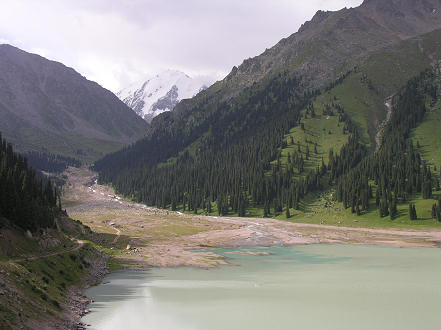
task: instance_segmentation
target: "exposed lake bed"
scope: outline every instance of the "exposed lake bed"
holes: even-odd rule
[[[116,195],[112,188],[97,184],[97,174],[85,168],[70,168],[66,172],[67,182],[64,194],[64,203],[70,216],[88,226],[95,232],[101,235],[102,245],[106,247],[116,262],[123,266],[156,267],[194,266],[203,268],[216,267],[226,263],[215,253],[200,250],[208,247],[285,246],[322,243],[376,245],[388,245],[402,247],[437,247],[441,242],[441,230],[421,227],[411,228],[370,228],[288,222],[275,219],[263,218],[221,217],[186,214],[153,208],[122,199]]]
[[[90,312],[80,320],[94,329],[273,329],[433,329],[441,322],[437,309],[441,296],[441,254],[438,248],[441,241],[441,230],[428,228],[368,228],[296,223],[265,218],[240,218],[193,215],[152,208],[119,198],[111,188],[97,184],[96,174],[83,168],[67,171],[68,183],[64,196],[69,214],[89,226],[98,236],[101,245],[119,270],[108,275],[101,284],[87,290],[86,295],[95,301],[87,308]]]
[[[81,320],[95,329],[270,329],[432,329],[437,327],[441,321],[438,306],[441,299],[441,254],[439,249],[417,248],[401,248],[374,246],[335,245],[322,244],[295,247],[241,248],[215,249],[217,253],[226,257],[230,265],[207,269],[189,267],[169,268],[155,268],[141,271],[125,270],[110,274],[101,285],[88,289],[86,295],[95,301],[90,307],[91,312]]]

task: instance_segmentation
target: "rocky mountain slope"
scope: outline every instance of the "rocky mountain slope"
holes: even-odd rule
[[[280,215],[282,209],[290,210],[294,204],[296,212],[302,208],[300,201],[309,193],[319,191],[329,183],[327,164],[331,163],[336,166],[335,155],[340,152],[349,157],[348,147],[354,160],[350,168],[375,149],[376,128],[386,117],[385,99],[399,90],[410,79],[440,60],[441,1],[381,0],[368,0],[359,7],[332,12],[319,12],[297,32],[255,58],[247,60],[224,79],[191,99],[180,102],[173,112],[160,115],[154,120],[146,138],[120,152],[109,155],[96,163],[101,182],[112,183],[119,192],[151,205],[195,212],[202,209],[207,213],[266,216],[270,213]]]
[[[271,73],[288,70],[294,74],[305,75],[309,84],[315,87],[319,86],[327,80],[335,78],[359,59],[369,53],[375,52],[399,41],[432,31],[441,27],[441,0],[426,0],[422,1],[408,0],[365,0],[362,5],[356,8],[344,9],[334,12],[318,11],[312,19],[301,26],[298,32],[282,40],[276,45],[259,56],[244,61],[241,66],[233,69],[228,78],[229,83],[236,87],[248,86]]]
[[[14,144],[19,151],[42,151],[54,153],[86,160],[93,160],[106,153],[117,149],[142,137],[149,126],[137,116],[113,94],[96,83],[88,80],[73,70],[60,63],[48,60],[40,56],[28,53],[12,46],[4,44],[0,46],[0,130],[5,138]]]
[[[149,133],[165,130],[171,132],[174,128],[170,124],[179,125],[183,121],[190,125],[199,117],[206,117],[209,105],[219,102],[229,103],[254,84],[264,84],[277,75],[284,74],[302,79],[302,89],[311,91],[337,79],[355,66],[360,64],[371,54],[386,50],[404,40],[413,38],[441,27],[441,0],[416,1],[412,0],[367,0],[359,7],[330,12],[318,11],[312,19],[301,26],[299,31],[284,39],[260,55],[243,61],[241,65],[233,68],[228,76],[190,100],[185,100],[177,105],[172,115],[158,118]],[[382,118],[372,118],[373,123]]]
[[[117,93],[117,96],[140,116],[148,122],[151,122],[154,117],[164,112],[173,110],[177,103],[183,99],[188,99],[193,97],[201,91],[209,87],[212,83],[211,79],[203,77],[192,78],[184,73],[176,70],[168,70],[139,82],[133,84]]]
[[[366,0],[360,7],[330,12],[318,11],[311,21],[304,23],[299,31],[284,39],[260,55],[246,60],[238,67],[234,67],[228,76],[192,98],[179,103],[173,112],[157,118],[147,134],[151,135],[176,132],[178,126],[204,126],[203,131],[209,127],[205,121],[211,116],[211,111],[216,111],[213,105],[221,102],[232,103],[248,88],[257,84],[264,85],[271,79],[280,74],[284,74],[301,79],[302,90],[310,91],[336,79],[366,60],[371,55],[381,51],[385,52],[401,42],[441,27],[441,0],[426,0],[422,1],[406,0]],[[383,119],[381,115],[370,118],[371,124]],[[393,67],[393,60],[383,59],[392,65],[383,69],[389,73],[389,68]],[[399,74],[405,68],[400,68],[393,74]],[[383,88],[388,88],[380,81],[376,81]],[[390,56],[401,56],[397,51]],[[400,81],[404,84],[408,76]],[[382,76],[387,80],[387,75]]]

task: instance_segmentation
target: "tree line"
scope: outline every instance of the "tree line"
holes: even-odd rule
[[[280,159],[280,151],[286,144],[285,136],[293,126],[302,126],[301,111],[308,106],[313,98],[320,94],[320,90],[307,90],[301,77],[293,77],[286,73],[281,73],[260,84],[254,84],[230,102],[225,101],[195,104],[188,120],[169,120],[167,125],[157,128],[152,135],[119,152],[106,156],[95,164],[95,168],[100,174],[100,183],[111,183],[117,191],[137,201],[163,208],[179,209],[196,213],[203,211],[210,214],[216,204],[219,216],[232,212],[244,217],[250,207],[264,208],[264,215],[276,215],[290,208],[299,208],[301,199],[310,192],[320,189],[322,180],[328,170],[324,163],[315,169],[304,171],[304,162],[316,149],[299,150],[292,155],[286,170],[279,164],[269,165],[275,159]],[[348,132],[352,130],[352,125],[341,108],[339,112]],[[302,174],[297,180],[294,176],[294,171]],[[343,77],[333,84],[343,83]],[[178,113],[164,116],[184,116]]]
[[[25,230],[36,231],[40,228],[46,228],[54,226],[54,219],[57,206],[57,192],[50,181],[44,182],[38,178],[35,171],[29,166],[26,158],[14,152],[12,145],[6,142],[0,135],[0,225],[6,226],[8,225]]]
[[[375,198],[375,205],[378,209],[381,217],[388,216],[392,219],[397,216],[397,204],[407,202],[412,194],[421,194],[422,199],[430,199],[434,188],[439,187],[439,181],[432,172],[431,167],[422,159],[420,154],[410,138],[411,130],[421,123],[427,110],[426,105],[427,97],[435,101],[439,98],[436,70],[429,69],[409,81],[400,92],[393,97],[393,110],[391,119],[384,131],[380,149],[369,157],[360,157],[364,147],[356,140],[351,140],[342,150],[339,156],[331,159],[330,166],[335,168],[331,175],[331,181],[336,184],[336,199],[343,204],[345,208],[351,208],[352,212],[358,214],[369,209],[369,200]],[[417,217],[415,205],[409,204],[409,217],[414,221]],[[436,205],[433,212],[436,218]]]
[[[60,173],[64,171],[68,166],[79,167],[81,166],[81,162],[75,158],[58,155],[46,152],[29,151],[22,155],[27,159],[29,165],[35,169],[51,173]]]

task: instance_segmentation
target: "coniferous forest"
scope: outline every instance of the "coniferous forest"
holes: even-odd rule
[[[427,99],[435,100],[439,98],[436,70],[427,70],[408,82],[393,99],[393,114],[383,133],[381,148],[376,152],[370,152],[361,141],[356,128],[342,108],[336,107],[349,140],[338,153],[330,152],[328,165],[323,162],[314,170],[304,170],[304,163],[316,149],[312,146],[289,155],[288,164],[283,167],[280,161],[281,151],[287,144],[285,137],[290,128],[298,126],[303,128],[301,111],[306,108],[306,116],[315,116],[314,109],[310,102],[322,92],[318,91],[299,92],[304,90],[302,80],[281,74],[259,86],[250,87],[232,103],[211,104],[193,123],[192,127],[175,125],[170,128],[166,128],[122,151],[106,156],[95,164],[95,169],[99,171],[101,183],[112,183],[118,192],[149,205],[196,213],[201,212],[211,213],[215,205],[220,216],[232,213],[245,216],[250,207],[262,208],[265,216],[274,216],[285,212],[288,218],[290,208],[298,209],[302,199],[311,192],[318,191],[326,185],[336,188],[335,199],[358,215],[369,209],[370,200],[374,199],[381,217],[396,217],[398,203],[405,203],[412,194],[421,194],[423,198],[431,198],[432,191],[439,183],[409,138],[410,131],[418,125],[424,117]],[[343,82],[349,72],[323,89],[330,89]],[[208,131],[197,141],[198,135],[208,126]]]
[[[34,232],[41,228],[54,227],[54,216],[57,205],[57,193],[49,179],[45,184],[39,178],[34,170],[29,166],[26,158],[14,152],[12,146],[5,141],[0,134],[0,226],[9,226]]]
[[[46,152],[41,152],[31,151],[33,152],[28,152],[22,155],[27,159],[29,165],[35,169],[41,170],[46,172],[55,173],[60,173],[64,171],[68,166],[81,167],[81,162],[75,158],[56,155]]]
[[[325,169],[319,169],[307,173],[296,183],[292,177],[292,170],[296,166],[301,168],[302,156],[298,156],[286,172],[279,166],[270,167],[269,163],[280,155],[279,149],[286,143],[284,137],[291,127],[300,125],[300,112],[319,91],[298,92],[303,90],[301,79],[291,78],[284,74],[280,74],[260,87],[255,86],[246,90],[234,104],[223,103],[216,105],[210,105],[218,111],[203,111],[206,117],[201,119],[192,129],[188,127],[173,127],[174,131],[170,134],[158,134],[137,143],[133,147],[122,152],[109,155],[96,163],[95,167],[100,173],[101,182],[112,183],[119,192],[129,196],[138,201],[174,210],[179,206],[185,211],[197,212],[201,210],[211,211],[212,203],[216,203],[219,214],[224,215],[231,211],[244,217],[249,206],[264,206],[267,214],[281,212],[286,205],[293,206],[308,192],[318,188]],[[208,133],[204,135],[201,142],[193,144],[203,126],[209,126]],[[189,146],[186,151],[177,155],[173,153],[184,145]],[[165,163],[169,157],[176,157],[169,163]]]
[[[361,148],[357,143],[348,144],[337,158],[330,163],[331,179],[337,186],[337,200],[358,214],[369,209],[369,199],[375,198],[375,203],[381,217],[389,216],[392,220],[397,214],[397,203],[406,203],[411,195],[420,194],[423,199],[431,199],[433,189],[439,189],[439,180],[432,172],[431,167],[425,162],[409,137],[411,130],[421,123],[427,110],[426,101],[436,102],[440,97],[437,75],[439,69],[423,71],[419,76],[409,81],[406,85],[393,99],[393,109],[391,119],[383,134],[381,146],[379,150],[361,161],[357,166],[353,167],[354,157]],[[417,217],[414,205],[410,205],[409,217],[414,221]],[[433,217],[439,219],[439,207],[435,207]],[[376,194],[372,194],[375,185]]]

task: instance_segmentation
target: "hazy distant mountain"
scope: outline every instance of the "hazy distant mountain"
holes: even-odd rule
[[[96,83],[88,80],[72,69],[67,67],[60,63],[48,60],[40,56],[28,53],[12,46],[4,44],[0,46],[0,130],[7,139],[15,145],[19,151],[44,151],[83,159],[92,160],[106,153],[117,149],[142,137],[149,126],[135,114],[113,94]]]
[[[191,98],[201,91],[209,87],[214,82],[210,79],[205,77],[200,77],[192,78],[182,72],[173,70],[168,70],[133,84],[117,93],[117,96],[140,116],[148,122],[158,115],[164,112],[173,110],[177,103],[183,99]]]

